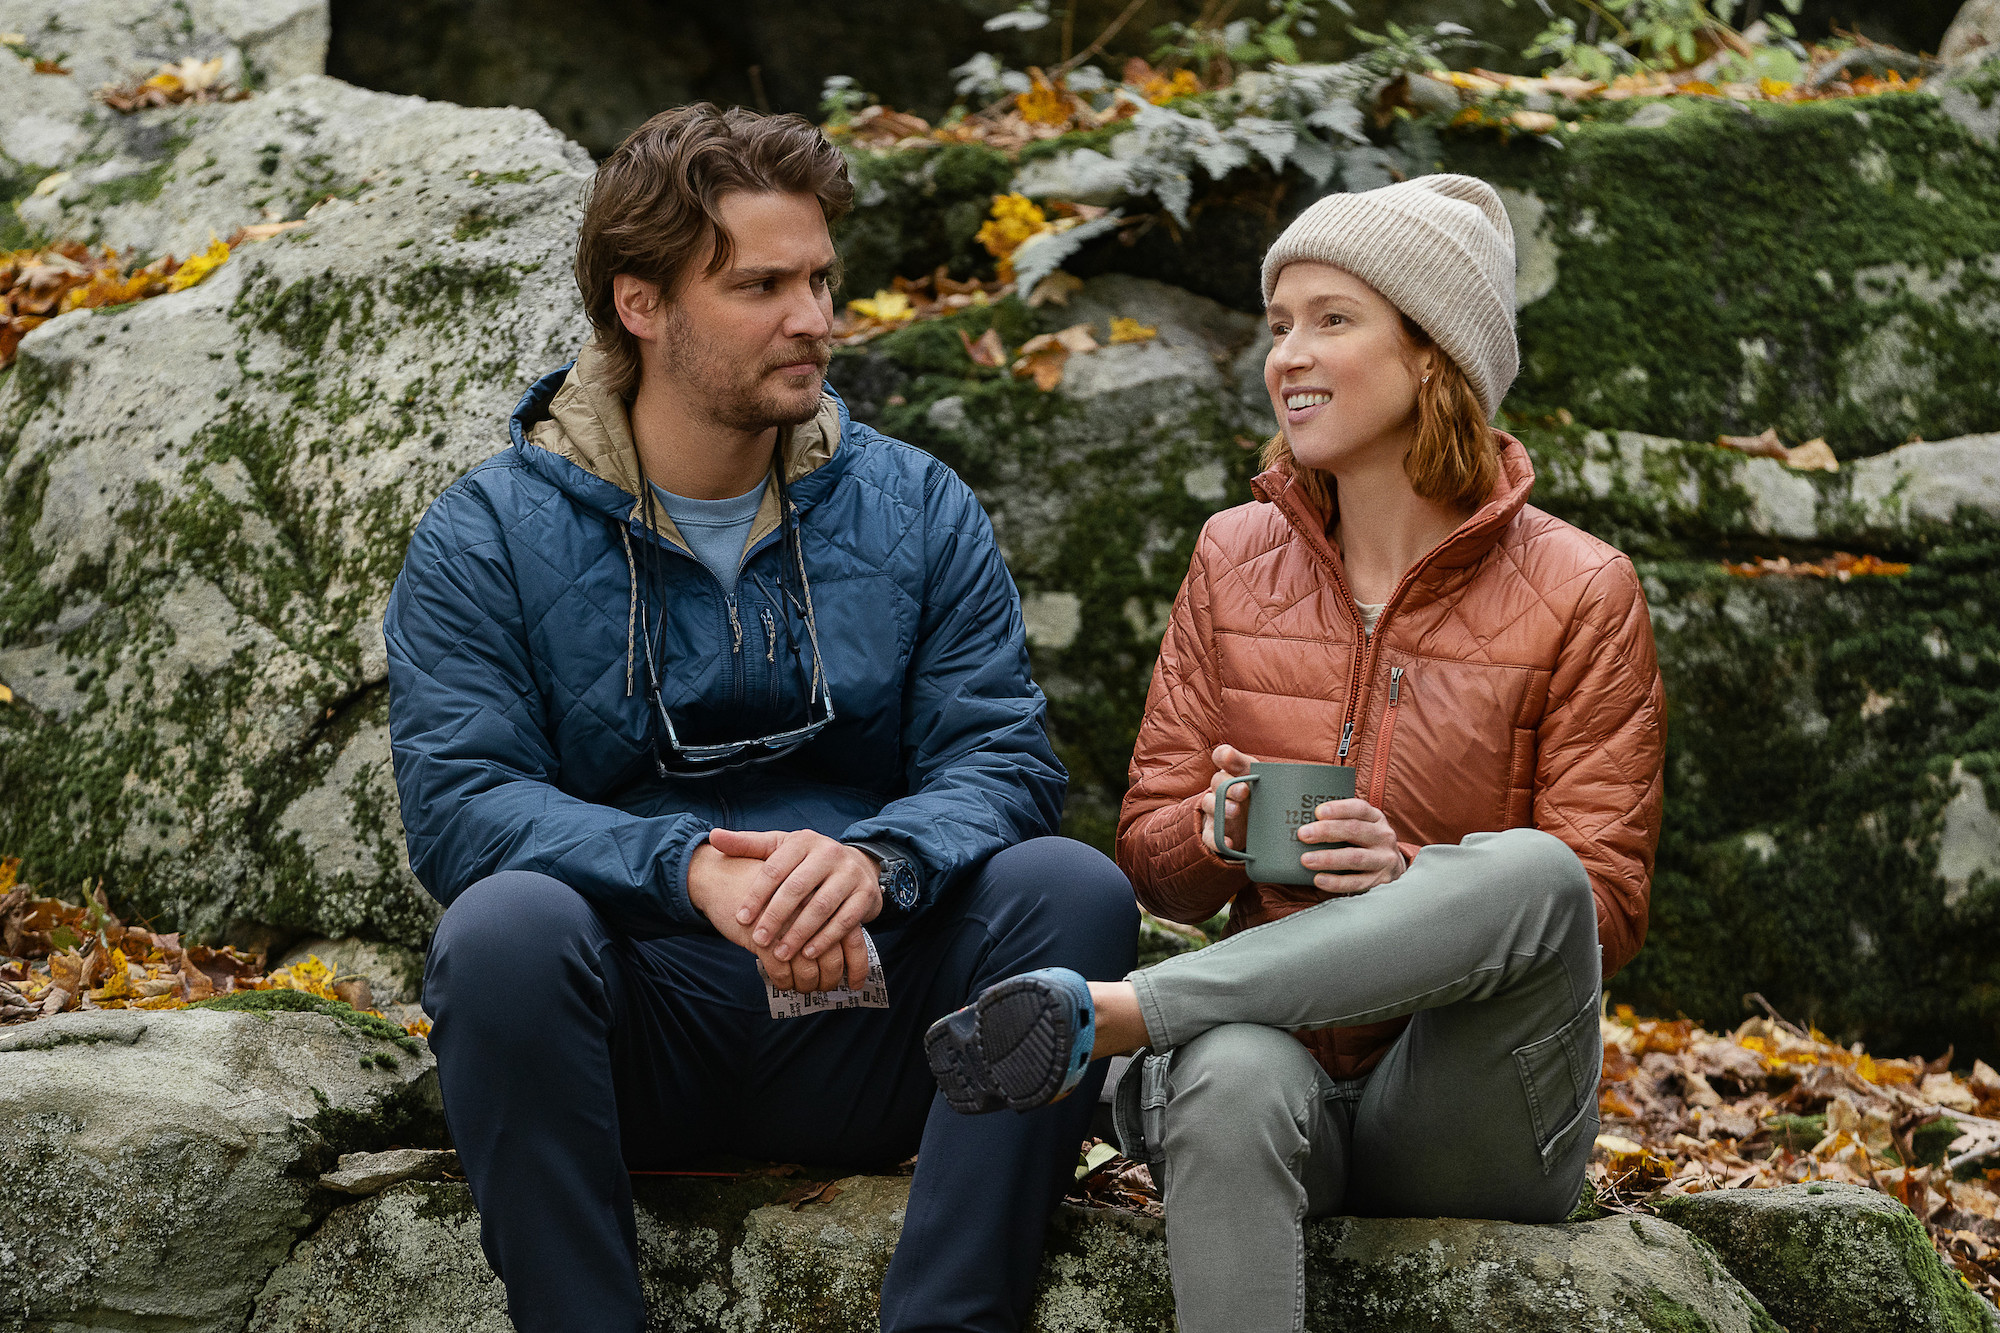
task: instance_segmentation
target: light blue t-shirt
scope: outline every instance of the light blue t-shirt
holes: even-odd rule
[[[717,578],[726,593],[734,592],[745,543],[761,505],[769,477],[742,496],[717,500],[703,500],[679,496],[653,484],[654,493],[693,554]]]

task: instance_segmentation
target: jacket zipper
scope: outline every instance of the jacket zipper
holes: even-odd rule
[[[1357,726],[1365,717],[1364,685],[1371,675],[1380,634],[1393,614],[1398,599],[1425,562],[1421,561],[1406,571],[1393,590],[1374,629],[1369,631],[1360,622],[1352,596],[1337,563],[1323,546],[1323,534],[1317,542],[1287,505],[1279,505],[1280,509],[1312,553],[1324,566],[1340,596],[1351,623],[1360,631],[1363,643],[1362,651],[1356,655],[1350,676],[1348,699],[1344,707],[1341,736],[1335,763],[1345,764]]]
[[[1380,810],[1386,791],[1387,763],[1400,701],[1401,682],[1406,669],[1398,667],[1391,670],[1388,704],[1378,736],[1368,797],[1369,804]]]
[[[775,709],[778,703],[777,675],[775,665],[776,631],[771,610],[766,606],[759,609],[766,647],[766,707]]]
[[[740,660],[743,638],[743,634],[735,593],[727,593],[725,599],[732,636],[732,654],[733,698],[739,706],[745,701],[744,667]]]

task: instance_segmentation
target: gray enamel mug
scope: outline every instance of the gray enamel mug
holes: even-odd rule
[[[1301,886],[1312,886],[1316,872],[1300,864],[1304,853],[1348,845],[1340,843],[1302,844],[1296,835],[1301,827],[1315,821],[1315,808],[1326,802],[1349,799],[1355,795],[1356,769],[1346,766],[1303,763],[1253,762],[1248,776],[1218,775],[1215,781],[1216,825],[1222,827],[1227,788],[1240,783],[1249,786],[1246,814],[1246,850],[1233,850],[1218,836],[1218,854],[1227,860],[1243,864],[1252,882]]]

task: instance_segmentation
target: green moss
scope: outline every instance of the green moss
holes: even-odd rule
[[[1759,989],[1793,1018],[1883,1051],[2000,1050],[2000,883],[1981,875],[1955,892],[1937,878],[1936,852],[1955,762],[1987,783],[1986,799],[1999,809],[1990,776],[2000,767],[2000,632],[1989,609],[2000,604],[2000,542],[1990,538],[1931,549],[1905,578],[1857,579],[1848,584],[1732,578],[1715,565],[1641,561],[1673,715],[1668,729],[1664,827],[1653,881],[1649,940],[1635,961],[1612,981],[1612,993],[1648,1012],[1684,1012],[1715,1028],[1740,1022],[1744,992]]]
[[[453,239],[460,243],[484,236],[513,222],[514,216],[497,214],[476,206],[462,215],[454,228]]]
[[[1950,80],[1953,86],[1973,96],[1982,110],[1990,108],[1996,97],[2000,95],[2000,60],[1988,59],[1981,62],[1971,70]]]
[[[1798,1186],[1749,1200],[1714,1194],[1657,1199],[1653,1206],[1660,1215],[1694,1233],[1719,1251],[1732,1274],[1749,1289],[1785,1328],[1837,1328],[1852,1333],[1987,1333],[1991,1326],[1984,1304],[1939,1258],[1919,1222],[1905,1207],[1854,1186]]]
[[[1916,1163],[1927,1166],[1938,1166],[1943,1164],[1948,1154],[1948,1145],[1956,1139],[1962,1131],[1956,1121],[1947,1116],[1930,1122],[1912,1131],[1910,1137],[1912,1150]]]
[[[1826,1117],[1822,1115],[1803,1116],[1797,1115],[1776,1115],[1769,1118],[1763,1123],[1774,1144],[1794,1153],[1807,1151],[1824,1139],[1826,1132]]]
[[[466,307],[494,306],[517,295],[520,288],[519,276],[506,265],[473,265],[456,262],[434,262],[424,264],[396,279],[387,289],[391,303],[417,314],[419,323],[463,313]]]
[[[1063,831],[1108,851],[1163,621],[1185,573],[1200,527],[1217,508],[1246,499],[1256,457],[1232,442],[1249,425],[1243,407],[1229,395],[1156,384],[1125,398],[1085,405],[1007,375],[974,370],[950,321],[899,331],[841,359],[833,377],[865,420],[944,459],[978,492],[989,507],[1016,583],[1026,598],[1052,591],[1079,599],[1079,632],[1067,646],[1030,645],[1034,672],[1049,698],[1049,732],[1071,777]],[[1032,312],[1008,300],[960,325],[971,337],[992,321],[1011,350],[1032,333],[1065,320],[1065,311]],[[1186,488],[1189,472],[1221,465],[1224,499],[1195,499]],[[945,399],[957,399],[956,412],[941,416],[933,411]],[[1044,522],[1050,496],[1064,497]]]
[[[410,1035],[400,1026],[374,1015],[361,1012],[341,1001],[328,1000],[299,991],[287,989],[237,991],[194,1003],[191,1007],[233,1012],[267,1014],[275,1012],[302,1012],[319,1013],[335,1018],[369,1036],[391,1042],[412,1055],[423,1050],[419,1039]],[[391,1060],[384,1068],[395,1069],[395,1063]]]
[[[1537,196],[1547,207],[1541,228],[1560,249],[1557,286],[1519,312],[1522,370],[1510,402],[1567,408],[1594,424],[1696,439],[1775,426],[1787,440],[1825,436],[1842,457],[1878,451],[1915,433],[1940,438],[2000,426],[2000,351],[1979,312],[2000,308],[2000,269],[1983,258],[2000,251],[2000,153],[1967,133],[1926,93],[1796,104],[1684,103],[1664,126],[1647,129],[1597,122],[1565,135],[1561,151],[1535,141],[1447,140],[1446,165]]]
[[[125,204],[150,202],[156,199],[173,178],[177,156],[190,140],[185,134],[168,138],[162,148],[160,158],[144,170],[93,185],[81,201],[73,201],[68,207],[85,215]]]

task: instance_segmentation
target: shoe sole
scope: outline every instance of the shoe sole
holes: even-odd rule
[[[1061,1100],[1060,1090],[1067,1077],[1078,1023],[1069,1020],[1070,999],[1044,980],[1014,978],[988,989],[974,1004],[942,1019],[926,1034],[926,1056],[948,1102],[959,1113],[975,1114],[1006,1107],[1022,1112]]]

